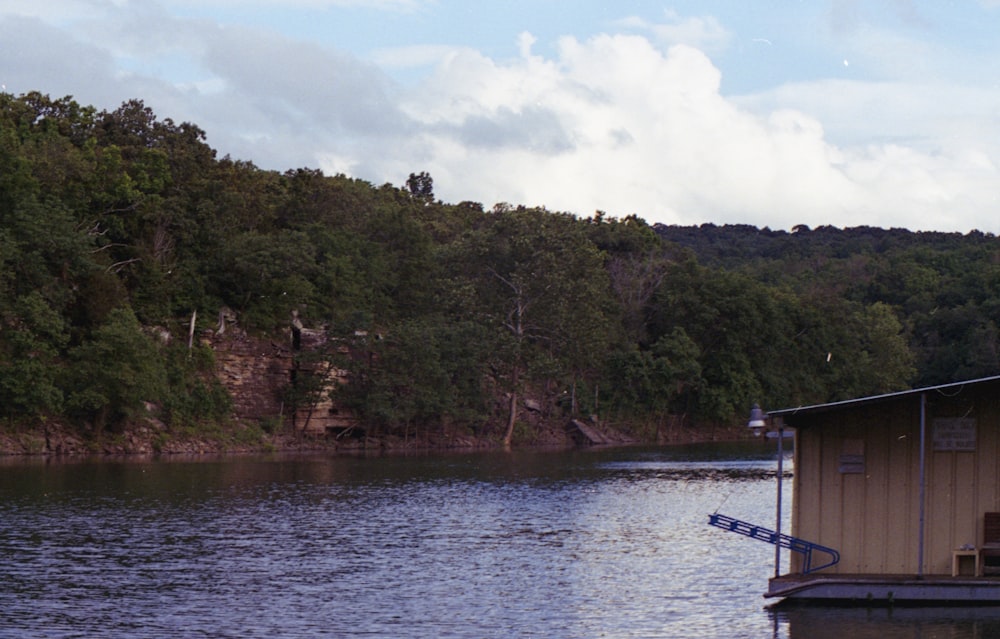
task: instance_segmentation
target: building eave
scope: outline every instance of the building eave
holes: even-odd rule
[[[822,404],[811,405],[768,411],[768,417],[780,417],[784,419],[810,416],[818,414],[856,408],[863,405],[886,402],[927,393],[953,394],[968,387],[1000,382],[1000,375],[989,377],[901,391]]]

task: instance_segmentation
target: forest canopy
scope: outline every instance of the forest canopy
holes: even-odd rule
[[[566,415],[592,415],[619,424],[647,424],[672,416],[694,425],[741,420],[755,401],[772,408],[818,403],[1000,373],[1000,242],[991,234],[916,233],[901,229],[798,227],[788,232],[744,226],[652,227],[635,215],[615,219],[598,211],[589,217],[507,204],[445,203],[435,199],[432,176],[417,171],[396,188],[302,167],[278,173],[214,153],[199,126],[159,118],[138,99],[108,112],[35,93],[0,96],[0,404],[8,423],[29,426],[60,419],[94,431],[118,427],[153,406],[168,425],[195,425],[227,419],[231,406],[212,372],[211,354],[183,339],[193,315],[208,329],[223,308],[235,313],[243,329],[265,335],[287,328],[293,316],[344,344],[364,338],[374,357],[333,362],[349,373],[337,397],[374,429],[433,428],[445,423],[510,436],[519,397],[540,397]]]

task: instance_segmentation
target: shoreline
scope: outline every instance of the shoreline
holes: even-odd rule
[[[10,428],[0,430],[0,458],[68,458],[133,456],[142,457],[207,456],[267,453],[318,453],[338,455],[373,455],[442,452],[483,452],[505,450],[497,437],[477,436],[464,432],[439,431],[411,437],[387,436],[359,438],[318,437],[283,431],[268,433],[257,425],[236,424],[206,428],[203,433],[190,429],[169,430],[162,423],[150,421],[126,427],[122,432],[104,433],[97,437],[89,437],[72,428],[56,424],[48,424],[38,429]],[[562,449],[736,441],[747,439],[744,429],[722,426],[709,428],[677,427],[655,431],[648,436],[630,434],[606,425],[600,425],[595,428],[603,438],[598,445],[577,442],[565,428],[549,427],[533,432],[531,437],[515,440],[512,449]]]

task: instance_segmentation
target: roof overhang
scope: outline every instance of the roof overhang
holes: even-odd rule
[[[835,402],[769,411],[766,415],[770,418],[779,417],[785,419],[800,417],[808,417],[825,413],[854,409],[864,405],[888,402],[906,398],[911,396],[917,397],[922,394],[935,392],[943,394],[953,395],[967,388],[996,383],[1000,383],[1000,375],[990,377],[902,391]]]

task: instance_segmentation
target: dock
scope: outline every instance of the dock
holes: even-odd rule
[[[771,579],[765,597],[792,601],[858,605],[924,604],[961,605],[1000,605],[1000,577],[991,577],[928,575],[921,576],[913,575],[790,574]]]

